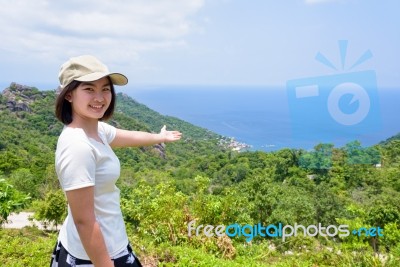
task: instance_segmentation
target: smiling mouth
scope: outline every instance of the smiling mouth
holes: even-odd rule
[[[91,108],[99,110],[103,108],[105,106],[103,105],[89,105]]]

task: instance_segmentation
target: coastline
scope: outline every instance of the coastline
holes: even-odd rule
[[[232,151],[241,152],[250,150],[252,147],[251,145],[241,142],[237,141],[234,137],[224,137],[219,140],[219,145],[231,150]]]

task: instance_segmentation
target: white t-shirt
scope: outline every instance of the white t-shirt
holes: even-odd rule
[[[116,128],[103,122],[99,122],[98,127],[98,133],[102,143],[88,137],[81,128],[64,127],[63,131],[59,137],[57,145],[55,161],[56,170],[62,189],[67,191],[92,186],[94,186],[94,210],[97,222],[99,223],[110,257],[112,258],[125,249],[128,244],[128,240],[120,206],[120,192],[115,184],[120,174],[120,163],[117,157],[109,145],[115,137],[116,132]],[[68,252],[77,258],[81,259],[90,260],[82,244],[73,220],[71,211],[68,205],[68,214],[59,233],[59,239]]]

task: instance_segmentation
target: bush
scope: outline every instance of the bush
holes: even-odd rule
[[[14,189],[12,185],[8,184],[5,179],[0,179],[0,226],[7,221],[8,216],[13,212],[18,210],[26,206],[26,205],[30,199],[30,197]]]
[[[38,200],[33,203],[33,207],[35,211],[34,218],[39,221],[43,222],[45,224],[54,224],[57,228],[57,225],[61,224],[65,218],[67,213],[67,208],[65,196],[61,189],[55,191],[51,191],[47,193],[44,200]]]

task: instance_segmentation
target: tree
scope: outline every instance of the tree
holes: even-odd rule
[[[23,160],[14,152],[9,151],[11,150],[3,150],[5,151],[0,151],[0,171],[2,171],[5,173],[9,173],[13,170],[17,169],[21,166],[23,165]],[[3,134],[3,133],[4,132],[0,133]]]
[[[234,222],[248,223],[251,219],[248,213],[251,204],[247,200],[247,196],[240,192],[240,186],[234,187],[226,187],[219,195],[214,195],[209,192],[210,185],[210,181],[207,177],[197,176],[195,180],[197,192],[193,194],[191,198],[190,206],[193,211],[194,215],[200,224],[201,223],[214,225],[223,224],[230,224]]]
[[[282,181],[287,177],[289,176],[289,171],[291,167],[297,166],[298,160],[298,152],[295,150],[286,149],[282,149],[274,153],[275,157],[274,156],[275,170],[275,176],[274,180],[278,181]]]
[[[350,164],[363,164],[372,165],[380,163],[380,154],[377,148],[373,147],[369,147],[365,148],[362,147],[360,142],[358,141],[354,141],[349,143],[345,145],[344,151],[346,152],[347,158],[347,163]]]
[[[45,223],[50,223],[54,224],[57,228],[58,225],[62,223],[66,216],[67,212],[67,205],[65,195],[61,189],[55,191],[51,191],[47,193],[44,200],[35,201],[33,204],[35,211],[34,218]]]
[[[268,223],[272,223],[275,224],[279,223],[291,225],[295,223],[305,225],[309,225],[315,223],[315,219],[316,211],[315,211],[313,198],[304,189],[292,186],[282,186],[274,185],[269,193],[271,194],[270,198],[274,204],[272,207],[272,212],[268,219]]]
[[[161,184],[152,185],[141,179],[136,187],[132,190],[130,194],[126,194],[121,200],[121,207],[125,221],[129,228],[135,228],[142,236],[150,236],[158,243],[169,241],[174,245],[187,238],[187,228],[184,227],[188,220],[187,205],[187,196],[180,192],[176,192],[175,188],[170,181],[159,183]]]
[[[317,185],[314,192],[315,200],[316,217],[316,221],[324,225],[336,224],[336,218],[339,218],[345,215],[345,204],[344,200],[337,195],[327,184],[323,182],[322,184]]]
[[[382,166],[393,166],[398,167],[400,163],[400,140],[393,140],[388,143],[384,145],[381,147],[382,159]]]
[[[326,174],[332,165],[332,160],[333,144],[318,144],[314,149],[314,151],[309,152],[302,155],[299,160],[299,165],[304,168],[312,171],[316,174]]]
[[[37,180],[30,170],[25,168],[19,168],[11,173],[10,178],[9,176],[8,181],[12,184],[15,189],[21,192],[26,194],[30,194],[35,199],[38,195],[37,189],[38,185],[37,184]]]
[[[11,213],[20,209],[26,206],[30,198],[30,197],[20,192],[13,188],[13,186],[7,183],[5,179],[0,178],[0,225],[6,222],[8,217]]]

